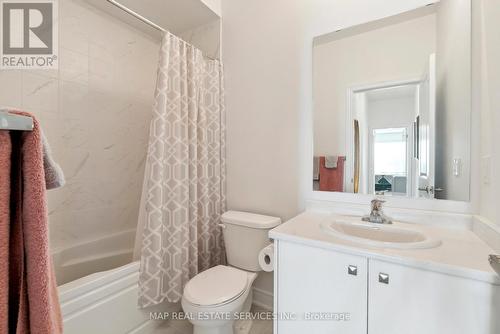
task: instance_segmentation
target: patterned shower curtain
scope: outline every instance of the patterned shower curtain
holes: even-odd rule
[[[221,231],[218,225],[221,215],[225,210],[225,127],[222,64],[218,61],[204,58],[201,51],[171,34],[165,33],[162,42],[150,134],[136,245],[140,250],[139,307],[145,307],[167,301],[176,302],[181,299],[184,286],[196,273],[225,262],[225,254]]]

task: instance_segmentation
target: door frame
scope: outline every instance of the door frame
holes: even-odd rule
[[[429,199],[435,199],[435,191],[424,193],[421,189],[423,183],[427,187],[435,188],[436,168],[435,169],[436,151],[436,124],[437,120],[436,115],[437,112],[436,107],[437,84],[436,69],[436,55],[434,53],[430,55],[426,70],[423,75],[420,81],[423,82],[427,79],[429,86],[429,91],[434,93],[434,99],[431,98],[427,101],[429,109],[429,123],[431,122],[430,118],[433,118],[433,126],[429,128],[428,133],[426,133],[428,146],[426,151],[428,156],[427,159],[428,160],[427,173],[423,174],[420,169],[421,168],[420,161],[417,161],[417,171],[416,178],[417,188],[416,193],[418,197]],[[422,86],[419,86],[418,97],[418,117],[422,120],[420,99]],[[416,140],[418,141],[419,153],[420,156],[420,135]],[[420,127],[418,130],[421,133]],[[434,71],[430,71],[431,68]]]
[[[411,77],[405,79],[399,80],[385,81],[367,84],[361,84],[350,86],[347,90],[347,102],[346,129],[346,157],[344,175],[344,191],[348,192],[353,190],[354,170],[354,157],[355,153],[354,136],[354,132],[355,94],[377,89],[389,88],[394,87],[408,85],[417,85],[421,82],[421,77]],[[372,196],[375,194],[367,194]],[[409,188],[406,192],[409,193]]]

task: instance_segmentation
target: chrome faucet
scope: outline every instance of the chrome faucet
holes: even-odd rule
[[[387,216],[383,213],[382,204],[386,202],[385,201],[377,199],[373,199],[371,202],[371,211],[369,216],[366,216],[361,219],[364,221],[380,224],[392,224],[392,219]]]

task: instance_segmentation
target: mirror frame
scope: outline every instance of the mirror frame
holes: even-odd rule
[[[475,65],[474,50],[474,34],[473,25],[471,24],[470,38],[471,52],[471,71],[470,75],[471,81],[471,96],[470,111],[468,117],[467,135],[469,144],[468,151],[470,157],[469,188],[469,201],[460,201],[440,199],[382,197],[386,201],[385,206],[390,208],[407,209],[442,212],[449,212],[459,214],[471,215],[475,213],[478,200],[478,191],[475,180],[478,181],[478,175],[477,166],[473,165],[472,161],[479,161],[479,154],[473,154],[472,146],[477,146],[477,136],[479,129],[478,125],[479,123],[477,115],[474,114],[474,109],[478,108],[480,102],[477,97],[475,81],[476,76],[474,74],[477,69]],[[309,76],[310,112],[308,142],[307,159],[306,167],[304,171],[304,186],[307,187],[306,196],[306,200],[310,201],[325,202],[337,202],[349,204],[366,205],[367,207],[372,199],[379,196],[374,195],[336,192],[317,191],[313,189],[313,181],[311,175],[313,174],[314,136],[314,125],[313,120],[314,108],[313,65],[314,39],[321,36],[332,33],[334,31],[328,31],[312,36],[309,46],[310,48],[309,65],[310,77]],[[369,21],[360,22],[355,25],[351,25],[339,28],[335,32],[351,28],[378,20],[377,18]],[[392,14],[397,15],[423,7],[417,7],[406,11]],[[471,22],[474,17],[472,0],[471,0]],[[434,0],[429,4],[434,4],[439,2],[439,0]]]

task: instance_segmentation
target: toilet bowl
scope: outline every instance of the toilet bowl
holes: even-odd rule
[[[233,334],[233,323],[237,319],[240,312],[249,312],[252,301],[252,284],[258,274],[227,266],[216,266],[199,274],[189,281],[185,288],[181,304],[186,316],[194,326],[194,334]]]
[[[249,312],[252,302],[252,284],[257,276],[257,272],[261,270],[258,260],[259,251],[271,243],[268,237],[268,231],[281,223],[280,218],[235,211],[228,211],[222,215],[220,225],[223,231],[226,254],[228,262],[227,266],[219,265],[204,271],[192,278],[185,286],[181,303],[187,319],[193,324],[194,334],[234,334],[233,326],[236,319],[242,316],[239,312]]]

